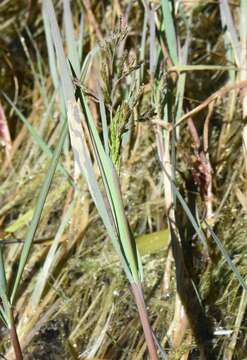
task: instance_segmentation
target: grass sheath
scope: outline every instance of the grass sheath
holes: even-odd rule
[[[146,342],[150,356],[150,360],[158,360],[157,353],[156,344],[155,346],[153,334],[149,321],[146,307],[143,296],[143,292],[141,283],[132,283],[131,286],[132,291],[137,307],[140,319],[143,329]]]
[[[18,336],[17,334],[15,322],[13,314],[13,310],[14,309],[10,308],[10,319],[11,325],[10,332],[10,336],[13,348],[14,348],[15,356],[16,356],[16,360],[23,360],[22,350],[21,349]]]

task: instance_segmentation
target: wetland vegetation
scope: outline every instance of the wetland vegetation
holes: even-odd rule
[[[3,0],[0,4],[0,180],[0,356],[4,359],[67,359],[127,360],[158,359],[181,360],[206,359],[247,360],[247,126],[247,0],[160,0],[121,0],[27,1]]]

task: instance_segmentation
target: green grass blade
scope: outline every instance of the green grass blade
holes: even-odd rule
[[[68,67],[66,61],[64,53],[62,41],[56,18],[55,11],[51,0],[43,0],[44,8],[44,14],[49,20],[53,42],[55,47],[58,63],[61,74],[61,82],[65,101],[66,105],[68,101],[74,101],[75,99],[74,95],[74,91],[71,79],[68,71]]]
[[[108,125],[107,124],[106,112],[105,105],[103,99],[102,93],[100,91],[99,97],[100,113],[102,125],[103,132],[104,146],[105,150],[108,155],[110,154],[109,143]]]
[[[82,92],[80,90],[80,98],[85,117],[87,119],[91,140],[94,147],[97,162],[101,172],[102,178],[104,182],[109,201],[121,241],[121,246],[123,249],[123,254],[131,271],[134,281],[138,281],[139,277],[138,272],[138,267],[137,250],[136,246],[132,240],[124,211],[117,175],[113,165],[110,159],[105,152],[98,133],[90,110],[87,104],[87,102]]]
[[[180,64],[170,68],[169,71],[172,72],[174,71],[179,73],[182,72],[202,71],[225,71],[232,70],[236,71],[239,70],[236,66],[232,66],[216,65],[206,65],[202,64],[198,65],[186,65]]]
[[[1,316],[3,321],[10,330],[11,326],[11,306],[7,295],[5,292],[1,292],[0,295],[2,303],[2,305],[0,308]]]
[[[11,296],[11,304],[13,304],[15,300],[16,295],[26,263],[28,259],[32,244],[41,216],[49,190],[53,177],[55,173],[64,142],[66,138],[68,130],[67,124],[68,123],[64,122],[62,128],[61,135],[55,150],[47,173],[45,178],[38,198],[37,203],[31,223],[27,233],[22,251],[20,258],[16,277],[15,278],[14,284]]]
[[[77,51],[77,46],[75,38],[74,31],[72,16],[70,4],[70,1],[64,0],[63,2],[64,10],[64,14],[65,32],[66,42],[68,50],[68,58],[70,59],[76,74],[78,78],[80,74],[80,70],[79,57]]]
[[[46,43],[48,54],[49,68],[51,73],[51,77],[54,85],[55,93],[59,93],[60,111],[63,119],[67,118],[66,117],[66,111],[65,102],[62,89],[59,85],[60,83],[59,77],[56,64],[56,57],[53,43],[52,38],[51,30],[48,18],[49,17],[45,16],[44,4],[43,2],[42,9],[42,16],[44,24],[45,35],[46,39]]]
[[[245,281],[239,272],[235,265],[232,261],[228,253],[220,239],[217,236],[210,225],[208,224],[206,220],[204,221],[206,225],[206,226],[215,242],[222,254],[226,260],[226,261],[233,272],[240,285],[242,286],[245,291],[247,291],[247,285]]]
[[[79,97],[89,132],[90,136],[90,139],[94,149],[96,159],[99,167],[104,184],[107,196],[118,235],[121,241],[119,245],[122,250],[122,255],[126,262],[127,267],[129,267],[133,277],[136,282],[139,278],[138,271],[139,262],[137,252],[138,251],[135,243],[131,237],[128,224],[126,218],[123,207],[118,178],[111,160],[104,150],[90,110],[84,95],[79,86],[76,86],[76,92]],[[72,75],[76,78],[76,75],[71,64]],[[115,236],[113,240],[115,243]]]
[[[85,137],[82,131],[81,126],[81,116],[80,109],[77,103],[71,103],[68,107],[68,120],[73,126],[71,129],[71,138],[72,146],[77,149],[74,153],[76,163],[78,164],[79,168],[86,179],[92,197],[95,203],[101,217],[107,229],[113,236],[117,236],[115,231],[115,227],[113,223],[109,217],[106,204],[104,200],[101,192],[98,185],[93,166],[86,143]]]
[[[149,59],[150,71],[151,79],[155,78],[154,77],[157,59],[156,55],[155,36],[155,10],[153,6],[148,12],[149,12],[149,19],[150,37],[150,42]]]
[[[145,49],[147,34],[147,23],[148,19],[147,12],[146,10],[144,13],[143,27],[142,31],[142,35],[140,51],[140,61],[143,61],[144,63],[145,57]],[[138,84],[140,88],[144,78],[144,64],[141,64],[139,71],[137,72]]]
[[[244,40],[246,43],[247,35],[247,4],[246,0],[241,0],[240,9],[241,16],[240,19],[240,31],[241,41],[243,44]]]
[[[83,10],[81,10],[80,24],[80,28],[79,35],[77,43],[78,55],[79,60],[80,62],[82,58],[83,48],[84,32],[84,17]]]
[[[4,263],[3,255],[2,251],[2,247],[0,244],[0,291],[7,294],[7,284],[5,268]]]
[[[53,153],[49,147],[38,133],[36,129],[30,124],[28,120],[20,111],[12,101],[7,95],[3,93],[3,95],[8,102],[16,113],[20,120],[24,123],[31,135],[35,142],[42,150],[45,153],[51,158],[53,155]],[[66,178],[70,185],[74,187],[76,190],[81,191],[78,186],[74,183],[70,175],[67,171],[62,164],[58,164],[58,168],[61,172]]]
[[[7,286],[6,274],[5,269],[4,262],[2,250],[2,246],[0,246],[0,297],[2,301],[3,304],[3,308],[1,304],[0,306],[1,316],[2,320],[5,324],[7,327],[10,323],[10,319],[8,313],[9,315],[8,307],[9,309],[9,304],[7,296],[7,291],[8,293]]]
[[[229,38],[233,47],[236,61],[236,63],[237,63],[239,67],[241,62],[241,57],[240,46],[237,34],[236,28],[235,28],[232,16],[228,2],[228,0],[221,0],[219,3],[220,12],[223,29],[225,26],[227,29],[227,35]]]
[[[48,96],[45,83],[46,81],[44,73],[45,64],[44,64],[42,56],[35,40],[32,34],[27,26],[25,26],[25,30],[27,33],[30,41],[35,51],[37,62],[37,68],[36,73],[38,78],[40,82],[40,88],[41,94],[43,98],[44,102],[47,107],[48,103]]]
[[[44,6],[44,2],[42,5],[42,15],[44,26],[45,33],[46,43],[48,54],[49,67],[53,83],[55,89],[58,89],[59,83],[59,78],[56,65],[56,60],[54,48],[53,44],[52,39],[51,31],[48,18],[45,14]]]
[[[91,161],[86,143],[85,137],[83,131],[79,137],[73,135],[79,132],[75,129],[77,129],[78,125],[81,132],[81,120],[80,109],[77,103],[73,103],[69,104],[68,111],[68,120],[73,126],[71,133],[72,134],[71,138],[72,143],[75,148],[80,147],[81,151],[75,151],[75,159],[80,169],[86,180],[92,197],[100,215],[110,237],[113,243],[115,249],[120,258],[122,264],[129,280],[131,280],[131,274],[125,262],[125,259],[122,257],[121,248],[118,240],[119,236],[117,231],[115,222],[111,212],[109,203],[107,204],[103,197],[98,185],[93,166]],[[82,139],[82,144],[79,142],[77,147],[77,142]]]
[[[1,305],[0,308],[0,319],[4,325],[8,328],[9,328],[10,321],[9,323],[8,320],[6,316],[6,314],[3,307]]]
[[[138,265],[138,260],[134,253],[136,246],[131,240],[129,234],[129,230],[126,219],[123,215],[123,206],[121,201],[121,197],[119,189],[116,183],[116,176],[112,164],[104,151],[103,147],[93,120],[83,94],[81,92],[80,87],[77,89],[81,94],[81,102],[91,135],[91,140],[94,147],[96,156],[105,186],[107,190],[108,200],[112,211],[114,222],[119,228],[118,232],[125,241],[117,245],[115,240],[116,249],[119,247],[124,250],[122,254],[126,261],[127,266],[131,268],[131,274],[135,279],[139,279],[137,267]],[[83,135],[80,123],[80,114],[76,108],[74,92],[72,81],[69,75],[62,44],[62,42],[53,6],[51,0],[44,0],[45,13],[49,18],[54,43],[59,65],[62,75],[62,85],[66,102],[71,108],[70,113],[68,117],[71,140],[75,161],[80,166],[82,171],[87,169],[86,174],[88,177],[88,169],[92,167],[90,158],[87,153],[85,138],[83,141]],[[114,230],[114,224],[111,224],[110,216],[107,212],[105,201],[102,201],[99,206],[100,210],[104,215],[103,221],[107,223]],[[94,178],[94,190],[99,186]],[[97,189],[97,195],[102,199],[102,196]],[[88,178],[89,184],[92,182],[92,178]],[[97,205],[97,198],[96,200],[94,191],[93,193]],[[110,189],[113,190],[113,194],[110,193]],[[116,240],[114,232],[113,239]],[[72,75],[75,77],[75,73]]]
[[[177,39],[176,35],[175,26],[172,14],[172,6],[171,1],[167,0],[161,0],[162,14],[163,18],[162,25],[161,25],[163,30],[164,29],[170,56],[172,61],[174,65],[177,65],[179,61],[178,58],[177,43]]]
[[[59,245],[59,241],[60,241],[66,227],[72,216],[75,203],[75,201],[73,201],[68,208],[62,219],[59,227],[55,237],[47,255],[44,264],[39,273],[37,279],[34,289],[32,293],[31,300],[33,307],[37,306],[40,301],[43,292],[46,284],[49,277],[50,273],[57,251]]]
[[[71,143],[74,156],[75,166],[78,166],[86,178],[91,194],[106,227],[113,237],[115,237],[114,225],[109,217],[106,204],[100,191],[96,178],[91,159],[90,158],[84,134],[81,125],[81,117],[80,110],[75,100],[74,91],[71,78],[70,77],[62,45],[62,42],[52,2],[49,0],[45,0],[44,3],[45,15],[49,17],[50,24],[52,31],[54,44],[58,60],[58,62],[62,75],[62,85],[67,108],[68,120]],[[88,57],[88,61],[84,62],[85,66],[83,69],[83,76],[86,72],[87,67],[90,63],[90,57]],[[93,50],[89,56],[93,56]]]
[[[161,163],[162,169],[169,180],[173,190],[176,196],[183,208],[186,214],[192,225],[198,236],[206,248],[207,248],[207,242],[204,234],[201,229],[198,225],[196,220],[193,215],[188,206],[181,195],[173,181]]]
[[[205,221],[204,221],[212,237],[216,243],[230,267],[231,269],[234,273],[241,286],[247,291],[247,286],[243,278],[232,261],[231,260],[227,252],[219,238],[218,238],[209,224]],[[207,244],[206,239],[203,233],[197,224],[197,223],[192,214],[186,203],[183,199],[180,193],[170,178],[169,175],[163,167],[163,170],[168,178],[169,178],[172,186],[173,187],[177,197],[181,204],[184,210],[196,232],[206,247],[207,247]]]
[[[97,54],[99,50],[99,46],[95,46],[86,56],[84,60],[80,75],[80,82],[83,84],[88,73],[89,73],[90,67],[92,63],[93,57]]]
[[[184,97],[185,87],[186,77],[186,73],[182,73],[184,74],[179,74],[179,77],[177,83],[176,99],[175,108],[176,108],[175,123],[182,116],[183,110]],[[183,49],[182,48],[183,53],[181,57],[180,62],[184,65],[188,64],[187,63],[189,49],[190,39],[190,34],[189,29],[188,31]]]

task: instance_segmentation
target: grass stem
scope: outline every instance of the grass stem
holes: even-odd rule
[[[133,294],[138,310],[139,315],[142,325],[146,342],[150,356],[150,360],[158,360],[156,347],[154,341],[153,334],[148,318],[147,310],[144,301],[142,288],[140,283],[132,283],[131,286]]]
[[[13,312],[12,308],[10,308],[10,317],[11,323],[10,336],[11,340],[14,350],[16,358],[16,360],[23,360],[22,350],[21,349],[18,336],[17,334],[16,327],[14,319]]]

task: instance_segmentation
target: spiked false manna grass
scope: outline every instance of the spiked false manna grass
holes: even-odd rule
[[[227,359],[244,358],[246,297],[246,260],[244,254],[246,247],[245,153],[240,151],[243,123],[239,110],[244,106],[244,96],[238,100],[238,92],[245,92],[245,3],[241,4],[241,31],[238,37],[237,6],[225,1],[218,3],[198,1],[195,16],[189,12],[189,2],[162,1],[158,8],[146,1],[135,3],[113,2],[104,15],[101,28],[97,22],[101,15],[102,3],[83,1],[85,12],[73,1],[73,10],[80,10],[80,16],[72,17],[69,1],[64,1],[62,7],[56,6],[57,17],[64,11],[64,42],[62,47],[53,25],[51,11],[47,17],[47,1],[43,5],[43,23],[49,57],[49,73],[40,52],[42,44],[32,28],[22,39],[29,72],[34,79],[34,87],[25,98],[13,99],[12,93],[3,99],[7,117],[9,108],[21,128],[9,157],[13,167],[6,160],[4,167],[9,170],[0,189],[4,204],[0,211],[0,223],[5,232],[1,245],[2,254],[1,275],[2,320],[12,332],[12,340],[17,352],[17,333],[23,350],[32,358],[43,356],[39,340],[45,345],[45,358],[51,348],[42,335],[54,326],[62,334],[64,322],[56,323],[65,314],[69,327],[63,341],[59,343],[60,357],[73,358],[85,357],[141,359],[146,356],[146,344],[139,331],[139,326],[126,283],[139,284],[142,276],[138,255],[129,224],[136,235],[162,229],[167,221],[170,229],[135,239],[138,245],[156,235],[164,236],[158,247],[151,242],[139,254],[152,253],[156,247],[156,255],[143,258],[145,273],[145,296],[152,319],[152,326],[171,359],[192,356],[196,350],[206,355],[203,347],[211,345],[219,358],[223,354]],[[218,10],[221,17],[222,34],[219,21],[212,26],[221,47],[208,38],[209,27],[202,35],[196,32],[200,17],[214,19]],[[127,14],[130,32],[116,30],[108,36],[108,32],[118,20],[120,7]],[[203,181],[210,172],[204,165],[205,158],[211,161],[213,198],[205,195],[211,182],[198,181],[197,188],[191,185],[199,173]],[[45,179],[55,170],[46,166],[57,152],[58,142],[62,153],[51,185]],[[170,251],[167,260],[160,248],[168,248],[168,231],[172,236],[176,276]],[[70,131],[76,164],[72,160],[67,128],[63,128],[69,114]],[[1,350],[8,359],[12,356],[6,335],[1,343]],[[40,14],[37,19],[38,34],[44,34]],[[69,61],[56,60],[62,54],[65,47]],[[213,319],[213,327],[209,329],[205,316]],[[143,311],[142,295],[137,293],[142,315]],[[215,53],[223,57],[207,61]],[[168,357],[157,343],[162,358]],[[197,52],[204,57],[197,65]],[[39,193],[44,178],[46,190]],[[122,20],[120,28],[125,31],[126,21]],[[58,346],[54,337],[51,352]],[[207,218],[212,206],[215,216]],[[210,45],[200,53],[206,41]],[[111,246],[109,238],[114,242],[116,251]],[[95,46],[95,37],[102,40]],[[105,234],[102,218],[109,235]],[[64,146],[59,142],[65,135]],[[92,205],[92,197],[99,211]],[[223,75],[223,81],[214,81]],[[213,339],[210,345],[204,340]],[[198,126],[204,119],[206,125]],[[72,20],[77,27],[74,32]],[[154,155],[158,147],[158,158]],[[212,359],[213,351],[207,357]]]
[[[123,268],[130,283],[141,321],[151,359],[157,359],[157,352],[143,297],[142,286],[143,277],[140,256],[127,219],[124,210],[119,181],[114,164],[104,148],[95,125],[93,117],[82,89],[77,85],[74,93],[71,80],[62,47],[62,43],[59,32],[52,3],[51,1],[44,1],[44,8],[47,16],[50,20],[50,25],[59,65],[62,70],[61,75],[61,79],[67,110],[69,129],[71,142],[75,160],[75,164],[80,170],[87,180],[88,186],[97,208],[105,225],[114,247],[120,258]],[[93,149],[94,157],[99,169],[103,183],[103,193],[99,186],[90,157],[83,129],[80,124],[83,120],[89,135],[89,140]],[[71,69],[74,80],[76,78],[76,73],[71,62]],[[83,113],[83,118],[79,104],[75,101],[79,98]],[[121,30],[116,36],[122,37]]]
[[[142,292],[142,273],[140,257],[124,211],[118,177],[112,161],[102,145],[84,95],[79,87],[76,88],[76,94],[80,99],[90,136],[91,145],[102,176],[106,198],[103,197],[96,178],[84,134],[80,127],[81,111],[75,100],[73,85],[69,74],[62,47],[53,7],[51,1],[44,1],[43,6],[46,32],[50,59],[54,58],[53,45],[56,50],[58,62],[62,70],[61,77],[63,92],[61,99],[61,109],[67,108],[68,121],[72,146],[75,158],[75,163],[87,179],[89,188],[104,223],[113,242],[115,248],[121,260],[123,267],[130,282],[133,293],[139,312],[151,358],[157,358],[153,336],[148,319]],[[16,276],[10,297],[8,300],[3,260],[2,264],[1,299],[6,299],[2,313],[3,318],[11,330],[12,341],[17,359],[23,359],[16,332],[11,307],[15,302],[18,295],[18,289],[26,263],[28,259],[33,241],[44,205],[67,134],[67,124],[65,119],[62,128],[62,132],[56,149],[53,155],[50,150],[35,131],[29,124],[7,96],[6,98],[27,126],[44,151],[53,156],[51,164],[41,190],[30,226],[23,247]],[[76,67],[78,76],[79,66],[75,61],[73,42],[73,32],[69,8],[65,6],[67,32],[70,41],[71,60]],[[55,89],[58,89],[58,75],[54,66],[55,61],[50,61]],[[120,141],[121,134],[116,133],[111,144],[113,150],[113,141]],[[38,294],[42,292],[43,285],[37,283]],[[114,159],[117,163],[119,144]],[[71,66],[74,78],[76,74]],[[105,108],[103,103],[100,108]],[[61,166],[62,172],[66,173]],[[37,299],[37,292],[34,297]],[[51,37],[53,42],[51,45]]]

